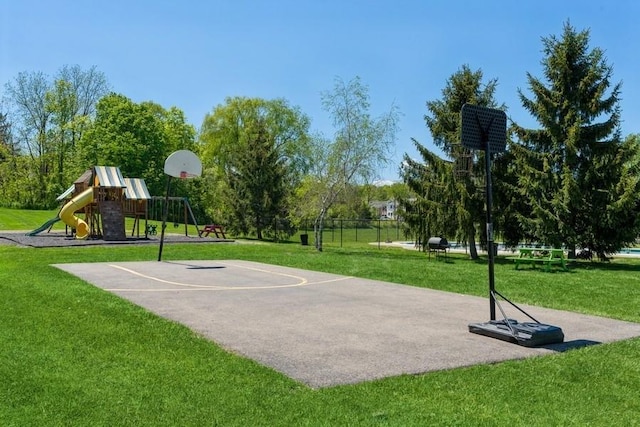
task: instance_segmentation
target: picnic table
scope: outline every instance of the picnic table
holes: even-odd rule
[[[199,236],[202,237],[207,237],[210,233],[214,233],[216,237],[216,238],[220,238],[220,234],[223,238],[227,239],[226,238],[222,225],[210,224],[209,225],[205,225],[202,230],[199,231]]]
[[[537,264],[542,264],[546,271],[550,271],[552,265],[559,265],[563,270],[567,270],[566,261],[563,249],[545,248],[522,247],[518,249],[519,251],[519,256],[513,257],[509,257],[506,259],[513,259],[515,263],[515,269],[517,270],[520,264],[531,264],[534,269]]]

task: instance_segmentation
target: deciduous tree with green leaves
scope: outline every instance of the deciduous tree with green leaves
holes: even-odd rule
[[[98,103],[95,121],[84,134],[78,145],[78,158],[84,169],[97,165],[118,166],[125,177],[144,178],[152,195],[163,195],[165,188],[164,162],[170,153],[178,149],[187,149],[193,147],[194,143],[188,139],[194,135],[192,127],[184,122],[184,116],[178,112],[167,111],[159,105],[152,102],[135,103],[124,95],[112,93],[102,98]],[[176,134],[183,136],[176,138]]]
[[[22,168],[30,169],[20,179],[16,179],[11,185],[22,190],[16,201],[18,206],[36,208],[51,207],[56,196],[65,188],[73,173],[73,166],[75,145],[92,119],[98,98],[104,95],[108,89],[106,77],[94,67],[85,70],[77,66],[62,66],[52,81],[42,72],[22,72],[12,81],[6,85],[6,96],[12,111],[15,147],[14,155],[27,157],[18,162]]]
[[[14,80],[6,84],[6,93],[14,114],[15,136],[19,148],[28,158],[29,162],[20,162],[30,168],[30,173],[26,174],[27,180],[21,183],[25,194],[29,198],[24,200],[24,207],[33,208],[47,206],[47,190],[50,173],[53,169],[52,160],[52,145],[48,137],[48,133],[51,127],[50,120],[51,113],[46,104],[46,96],[52,86],[43,72],[20,72]]]
[[[85,70],[76,65],[74,66],[63,66],[57,74],[51,89],[45,94],[45,107],[51,114],[49,137],[55,159],[55,183],[60,191],[67,186],[77,168],[75,161],[75,145],[81,139],[83,132],[87,129],[95,115],[96,105],[100,98],[107,94],[109,86],[103,73],[97,70],[95,66]]]
[[[349,185],[368,182],[377,177],[381,166],[388,162],[390,145],[395,141],[399,114],[394,104],[388,112],[375,119],[370,116],[370,107],[368,87],[363,84],[358,76],[347,82],[337,77],[333,90],[322,93],[323,107],[331,117],[336,130],[332,141],[320,136],[314,139],[316,152],[314,156],[313,172],[305,184],[305,194],[299,195],[308,207],[307,213],[313,212],[314,220],[315,248],[322,252],[322,232],[324,220],[330,208]]]
[[[522,104],[540,125],[540,129],[526,129],[515,124],[514,131],[518,141],[511,146],[517,163],[518,185],[531,214],[520,218],[524,227],[542,243],[557,246],[566,245],[572,252],[577,248],[595,252],[601,259],[633,241],[638,234],[638,201],[639,187],[638,142],[636,137],[621,141],[620,118],[620,83],[612,83],[613,68],[607,62],[601,48],[589,48],[589,30],[578,31],[566,22],[561,37],[551,36],[543,39],[543,80],[527,74],[531,98],[519,91]]]
[[[11,123],[6,113],[0,110],[0,161],[5,160],[10,156],[14,154],[15,150],[13,139]]]

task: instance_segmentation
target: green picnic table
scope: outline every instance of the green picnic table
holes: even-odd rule
[[[546,271],[550,271],[552,265],[559,265],[563,270],[567,270],[566,260],[563,249],[522,247],[518,249],[519,251],[519,256],[509,257],[506,259],[513,259],[515,263],[515,269],[517,270],[521,264],[531,264],[535,268],[536,264],[542,264]]]

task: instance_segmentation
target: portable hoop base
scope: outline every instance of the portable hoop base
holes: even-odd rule
[[[507,320],[495,320],[484,323],[477,323],[469,324],[469,332],[494,338],[513,343],[527,347],[535,347],[564,342],[564,334],[561,328],[556,326],[532,322],[528,322],[520,323],[513,319]]]
[[[494,290],[490,294],[490,298],[499,309],[503,317],[502,319],[498,320],[493,319],[488,322],[480,323],[473,323],[468,325],[469,332],[491,337],[528,347],[535,347],[564,342],[564,334],[561,328],[556,326],[541,323],[535,318],[511,301],[498,292]],[[529,318],[532,322],[524,322],[520,323],[514,319],[508,318],[499,301],[498,297]]]

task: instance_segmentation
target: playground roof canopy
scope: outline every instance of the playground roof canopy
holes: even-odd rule
[[[126,186],[125,191],[125,197],[130,200],[147,200],[152,198],[149,193],[144,179],[138,178],[123,178]]]
[[[83,183],[90,184],[93,175],[94,186],[98,187],[117,188],[124,188],[126,198],[132,200],[145,200],[152,199],[145,182],[143,178],[123,178],[123,177],[118,167],[106,166],[96,166],[86,171],[66,190],[56,198],[56,201],[61,201],[72,197],[76,191],[75,183]]]
[[[122,188],[126,187],[124,179],[118,167],[106,166],[95,166],[94,169],[94,186],[106,188]]]

